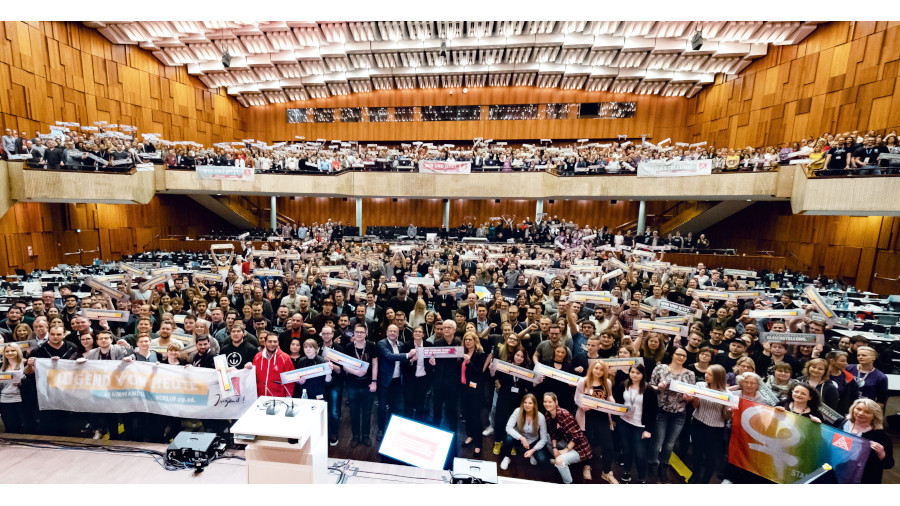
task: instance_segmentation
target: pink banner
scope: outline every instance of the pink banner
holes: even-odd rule
[[[469,174],[471,171],[471,162],[439,161],[419,161],[419,169],[420,173],[447,174]]]

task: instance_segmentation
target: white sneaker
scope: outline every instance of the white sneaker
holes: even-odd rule
[[[482,434],[486,437],[492,435],[494,432],[494,430],[492,426],[489,426],[484,430]]]
[[[510,462],[510,458],[505,456],[501,462],[500,467],[503,470],[507,470],[509,466]]]
[[[95,430],[93,435],[92,439],[97,440],[101,439],[102,438],[102,434],[99,430]]]
[[[530,464],[534,466],[538,465],[537,464],[537,461],[533,455],[531,458],[530,456]]]

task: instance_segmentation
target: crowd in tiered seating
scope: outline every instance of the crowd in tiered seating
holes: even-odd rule
[[[29,166],[45,168],[91,169],[131,168],[135,164],[148,161],[164,164],[170,168],[192,169],[202,165],[251,167],[262,172],[333,174],[348,170],[415,170],[421,160],[468,161],[476,171],[546,171],[560,175],[633,174],[641,162],[665,160],[677,161],[711,159],[714,172],[762,171],[773,170],[794,160],[808,165],[815,174],[824,176],[894,174],[900,167],[900,148],[895,132],[882,136],[875,131],[836,134],[827,133],[788,144],[740,148],[713,147],[702,142],[689,145],[679,142],[674,145],[667,139],[656,145],[644,139],[554,144],[546,140],[535,144],[489,144],[480,140],[458,145],[415,142],[386,145],[343,141],[339,145],[322,142],[281,142],[269,145],[264,142],[224,142],[208,148],[195,143],[176,143],[148,135],[141,143],[135,132],[106,131],[101,125],[96,132],[60,131],[31,138],[26,132],[7,129],[0,145],[4,156],[30,154]]]
[[[306,229],[290,239],[261,246],[285,254],[299,253],[300,260],[282,260],[246,245],[222,283],[204,282],[187,273],[145,291],[129,275],[113,286],[127,296],[115,302],[99,294],[85,294],[81,301],[69,285],[43,291],[42,297],[15,300],[0,325],[0,338],[14,345],[4,347],[2,371],[24,371],[24,380],[2,384],[0,413],[7,431],[166,441],[180,428],[181,420],[144,413],[85,413],[39,410],[35,394],[35,358],[157,362],[163,367],[213,367],[213,356],[222,353],[233,368],[254,370],[259,394],[316,398],[327,401],[330,444],[347,448],[368,447],[382,438],[389,415],[395,413],[459,433],[459,454],[481,460],[493,453],[504,471],[513,463],[535,466],[546,480],[588,481],[599,478],[610,483],[653,481],[663,483],[680,479],[669,463],[673,450],[693,471],[692,481],[705,484],[718,474],[733,482],[757,482],[761,479],[726,462],[732,409],[703,397],[681,394],[669,387],[676,380],[724,392],[834,426],[867,439],[871,449],[862,477],[864,483],[881,483],[883,470],[893,467],[892,443],[884,429],[888,366],[862,336],[792,347],[761,336],[786,332],[828,334],[838,322],[826,320],[790,288],[775,293],[774,298],[713,297],[709,293],[747,290],[747,281],[698,265],[688,268],[662,263],[650,265],[658,249],[631,250],[616,238],[597,247],[590,239],[547,247],[514,243],[476,245],[454,241],[385,246],[371,242],[352,244]],[[579,378],[575,385],[547,377],[535,382],[497,371],[494,358],[529,370],[537,363]],[[273,363],[283,371],[327,362],[333,373],[296,384],[282,384]],[[133,316],[127,323],[90,320],[79,313],[79,307],[131,309]],[[639,321],[677,318],[690,328],[686,336],[642,329]],[[329,347],[367,363],[370,368],[351,370],[323,357]],[[629,407],[625,414],[613,415],[585,407],[585,396]],[[424,347],[461,345],[463,357],[425,359]],[[798,309],[796,319],[750,317],[751,309]],[[783,273],[774,279],[825,288],[832,282]],[[602,359],[641,357],[627,369],[613,370]],[[688,316],[668,312],[681,305],[700,315]],[[16,343],[30,340],[36,345],[25,355]],[[206,430],[221,431],[228,425],[203,421]],[[277,269],[279,276],[255,274],[259,268]],[[351,290],[332,280],[356,282]]]

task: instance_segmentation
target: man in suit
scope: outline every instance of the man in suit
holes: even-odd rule
[[[404,361],[408,361],[417,353],[413,348],[406,354],[401,353],[401,345],[398,340],[399,334],[399,328],[395,325],[389,325],[386,332],[387,337],[377,343],[379,363],[378,374],[378,429],[377,440],[381,440],[387,425],[388,415],[388,409],[393,413],[404,413],[401,407],[403,396],[401,366]]]

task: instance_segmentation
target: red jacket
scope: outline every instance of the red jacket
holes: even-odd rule
[[[293,393],[294,384],[282,385],[280,375],[284,372],[290,371],[294,369],[293,363],[288,355],[279,349],[276,350],[274,357],[270,358],[265,358],[265,349],[257,353],[252,362],[254,368],[256,372],[257,390],[258,396],[291,397]]]

